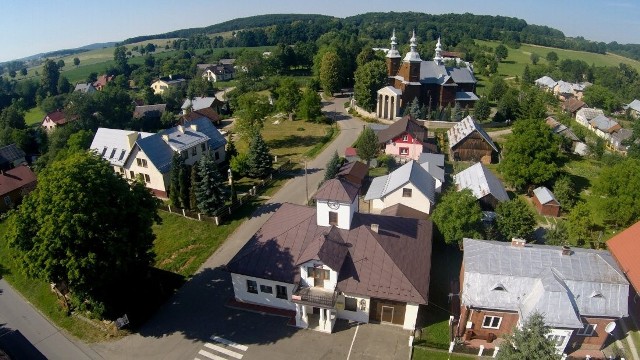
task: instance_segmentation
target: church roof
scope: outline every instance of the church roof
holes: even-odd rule
[[[359,186],[356,185],[344,179],[335,178],[325,182],[316,193],[314,197],[317,200],[336,201],[346,203],[352,203],[359,193]]]

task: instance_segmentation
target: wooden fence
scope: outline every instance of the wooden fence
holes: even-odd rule
[[[261,180],[255,185],[248,192],[238,195],[236,200],[214,211],[213,216],[209,216],[193,211],[184,209],[162,202],[158,208],[163,211],[184,216],[185,217],[200,221],[208,221],[219,225],[223,223],[224,219],[229,218],[233,212],[251,200],[259,196],[271,185],[276,181],[283,178],[286,174],[286,172],[292,169],[295,165],[290,160],[286,160],[265,179]]]

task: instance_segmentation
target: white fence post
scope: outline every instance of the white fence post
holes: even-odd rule
[[[172,212],[171,207],[172,206],[168,205],[167,204],[169,212],[171,213]]]
[[[493,352],[492,358],[496,358],[496,357],[498,353],[500,348],[496,346],[494,349],[494,354]]]
[[[219,225],[219,218],[220,217],[216,216],[214,218],[216,225]]]
[[[450,343],[450,344],[448,352],[451,353],[452,353],[455,345],[455,342],[453,341],[451,342]]]
[[[483,354],[484,349],[484,345],[480,345],[479,352],[478,351],[478,356],[482,356]]]
[[[201,221],[202,221],[201,216],[201,214],[200,213],[196,214],[198,215],[198,220]]]

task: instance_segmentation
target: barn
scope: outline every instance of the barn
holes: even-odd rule
[[[498,149],[489,136],[477,123],[470,115],[462,120],[447,131],[447,135],[449,143],[449,151],[450,159],[457,161],[470,161],[479,162],[487,164],[497,161]]]
[[[533,197],[532,199],[537,210],[541,215],[544,215],[558,217],[560,213],[560,204],[553,194],[548,188],[542,186],[533,190]]]

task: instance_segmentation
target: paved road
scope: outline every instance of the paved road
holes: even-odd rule
[[[249,346],[248,354],[252,353],[251,344],[273,344],[291,336],[298,330],[285,326],[270,326],[279,319],[231,310],[222,305],[232,294],[228,273],[220,270],[283,202],[302,204],[306,202],[306,185],[310,194],[314,193],[323,177],[324,167],[335,151],[342,152],[355,141],[363,126],[363,122],[345,114],[343,104],[348,98],[339,98],[334,102],[325,103],[323,110],[333,116],[341,130],[340,135],[320,154],[308,163],[308,179],[301,175],[290,180],[263,206],[249,219],[244,222],[203,265],[195,276],[181,288],[177,294],[159,310],[157,314],[135,334],[114,342],[93,345],[93,349],[106,359],[192,359],[196,356],[203,359],[201,351],[208,351],[203,347],[215,333],[223,337],[233,336],[233,341]]]
[[[22,334],[42,355],[49,359],[98,359],[102,358],[86,345],[73,340],[52,324],[11,287],[8,284],[4,279],[0,279],[0,324],[7,330],[19,330]]]

